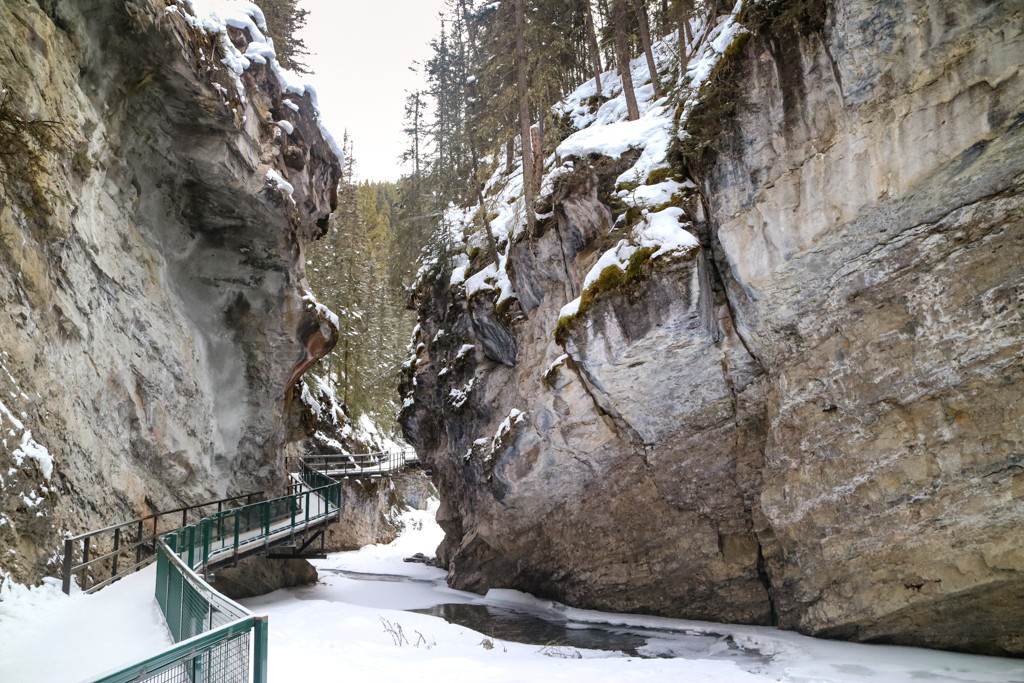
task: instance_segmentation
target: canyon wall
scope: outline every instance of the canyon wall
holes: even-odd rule
[[[733,106],[700,156],[675,161],[674,171],[697,187],[678,201],[701,245],[682,257],[629,268],[614,284],[594,290],[586,309],[567,318],[562,307],[580,296],[584,279],[630,216],[616,200],[617,178],[636,159],[582,158],[550,185],[535,234],[513,233],[504,267],[516,297],[497,306],[494,292],[468,292],[459,278],[425,278],[415,296],[421,321],[404,385],[403,427],[439,486],[446,539],[439,552],[453,586],[474,590],[508,586],[585,607],[721,621],[776,625],[814,635],[1002,654],[1024,654],[1024,110],[1024,7],[1014,2],[935,3],[924,0],[775,3],[776,13],[751,10],[740,16],[751,33],[722,62]]]
[[[283,488],[282,446],[294,433],[288,381],[293,369],[307,360],[318,339],[332,337],[331,316],[311,298],[304,282],[304,246],[326,229],[341,165],[319,122],[312,92],[285,84],[256,25],[212,28],[191,16],[188,4],[94,0],[0,1],[0,79],[4,100],[0,121],[6,144],[0,200],[0,408],[0,571],[25,582],[54,572],[54,556],[65,536],[159,510],[236,493]]]

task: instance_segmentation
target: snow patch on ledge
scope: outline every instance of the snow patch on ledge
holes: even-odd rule
[[[315,89],[311,85],[300,82],[296,75],[285,70],[278,61],[272,39],[268,36],[265,15],[257,5],[247,0],[177,0],[178,4],[167,7],[166,13],[179,13],[194,28],[216,38],[225,56],[221,61],[232,78],[240,101],[244,104],[247,100],[241,75],[254,64],[267,65],[278,80],[284,92],[300,96],[309,95],[315,114],[315,120],[322,137],[334,154],[340,166],[344,167],[345,159],[341,146],[323,122]],[[228,27],[244,31],[250,41],[244,51],[237,48],[228,35]],[[285,105],[294,111],[299,111],[298,106],[286,98]]]
[[[646,147],[653,139],[662,134],[671,122],[670,116],[666,116],[668,109],[664,107],[657,107],[638,120],[617,122],[604,125],[595,125],[572,134],[557,147],[557,154],[561,157],[583,157],[593,153],[611,157],[619,157],[631,148]]]
[[[36,442],[32,437],[32,431],[24,431],[19,447],[13,451],[12,456],[16,465],[21,469],[26,458],[34,461],[45,480],[50,481],[52,477],[54,466],[54,459],[47,449]]]
[[[325,305],[319,302],[313,294],[307,291],[303,296],[302,299],[309,307],[317,312],[318,316],[328,320],[335,328],[340,330],[340,325],[338,316]]]
[[[513,408],[509,414],[499,426],[490,443],[490,455],[493,456],[501,446],[504,438],[511,433],[514,426],[520,424],[526,417],[525,413],[517,409]]]
[[[288,182],[274,169],[267,170],[266,180],[270,183],[277,189],[285,193],[291,201],[294,206],[295,203],[293,194],[294,192],[294,186]]]
[[[693,234],[682,228],[680,222],[684,215],[684,211],[677,207],[671,207],[661,211],[646,215],[641,223],[633,231],[634,240],[640,248],[654,248],[655,252],[651,255],[651,259],[660,257],[668,254],[685,253],[699,247],[699,242]]]

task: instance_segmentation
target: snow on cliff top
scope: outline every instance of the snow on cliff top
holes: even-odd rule
[[[240,101],[246,102],[245,90],[240,77],[252,64],[268,65],[278,80],[284,92],[302,97],[308,93],[316,113],[316,122],[323,138],[336,157],[340,165],[344,167],[344,154],[340,145],[324,124],[320,112],[316,92],[313,86],[300,82],[296,75],[283,69],[277,59],[272,39],[266,34],[267,28],[264,13],[257,5],[247,0],[178,0],[179,5],[169,6],[166,11],[170,13],[180,13],[192,27],[216,37],[225,56],[221,61],[233,79]],[[243,51],[236,47],[228,35],[228,27],[244,31],[250,41]],[[286,101],[290,109],[297,110],[293,103]]]
[[[681,57],[676,33],[655,43],[653,50],[660,79],[670,93],[656,99],[647,60],[642,54],[629,63],[640,119],[629,121],[622,80],[616,70],[601,74],[603,102],[597,99],[596,79],[590,79],[553,107],[553,111],[569,119],[576,131],[563,140],[544,164],[540,195],[549,198],[559,176],[573,171],[578,161],[593,154],[616,158],[634,149],[640,152],[634,165],[617,177],[618,197],[629,207],[642,210],[643,219],[631,228],[627,237],[603,254],[584,280],[583,290],[595,282],[604,268],[615,266],[625,271],[630,257],[643,247],[652,249],[651,258],[684,255],[699,247],[683,210],[676,206],[686,193],[697,189],[691,181],[680,182],[652,172],[669,168],[668,153],[673,140],[673,124],[677,111],[685,118],[698,102],[701,89],[729,48],[746,29],[736,20],[744,0],[737,0],[731,12],[704,23],[696,19],[691,22],[692,35],[698,37],[674,85],[669,75]],[[496,305],[516,296],[507,273],[509,243],[526,227],[521,159],[506,176],[500,165],[486,185],[484,195],[490,198],[483,209],[499,247],[498,263],[493,263],[467,277],[468,259],[458,254],[450,286],[464,286],[468,298],[481,291],[496,291]],[[462,251],[486,247],[476,207],[465,209],[452,208],[445,217],[445,226],[451,236],[449,244]],[[577,314],[580,301],[572,301],[562,310],[562,317]]]
[[[641,156],[634,166],[619,176],[617,183],[643,183],[652,170],[667,167],[667,155],[671,140],[673,120],[676,109],[667,96],[655,101],[651,75],[643,54],[631,62],[630,70],[641,117],[629,122],[621,78],[614,70],[601,75],[603,94],[610,98],[595,110],[591,104],[597,96],[596,80],[590,79],[556,106],[554,110],[570,118],[577,130],[558,146],[557,155],[561,158],[576,157],[581,158],[593,153],[617,158],[630,149],[641,149]],[[729,47],[739,35],[747,31],[736,19],[744,0],[738,0],[731,13],[715,18],[709,26],[692,21],[693,36],[704,36],[688,61],[678,84],[684,118],[697,102],[700,90]],[[671,65],[680,58],[676,34],[672,34],[657,42],[652,48],[662,84]]]

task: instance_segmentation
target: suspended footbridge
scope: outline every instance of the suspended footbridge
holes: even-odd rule
[[[92,683],[267,683],[267,617],[260,617],[215,590],[209,583],[217,568],[237,565],[238,560],[259,553],[274,558],[310,558],[309,548],[319,539],[319,553],[311,556],[323,555],[326,528],[341,518],[342,479],[356,477],[387,477],[405,468],[415,457],[403,453],[331,454],[289,459],[289,495],[262,501],[263,493],[250,493],[159,513],[75,537],[65,541],[62,582],[65,593],[70,593],[74,576],[84,592],[93,592],[156,561],[155,597],[175,645],[152,657],[96,679]]]

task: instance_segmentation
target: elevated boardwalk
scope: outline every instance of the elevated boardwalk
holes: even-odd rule
[[[94,683],[132,683],[146,681],[182,681],[212,683],[266,683],[267,619],[253,614],[216,591],[206,580],[215,568],[234,565],[244,557],[261,554],[276,558],[310,557],[306,550],[319,538],[321,557],[326,528],[340,519],[342,478],[391,476],[417,460],[407,453],[329,454],[290,459],[290,494],[273,500],[258,500],[264,495],[253,493],[159,513],[68,539],[64,546],[63,591],[69,594],[74,576],[85,592],[94,591],[157,561],[156,598],[176,645],[155,657],[96,679]]]
[[[302,466],[309,467],[335,479],[356,478],[364,477],[375,478],[391,475],[413,465],[418,465],[420,461],[414,451],[392,451],[364,454],[354,454],[336,453],[311,455],[294,458],[286,458],[286,467],[291,474],[300,475]]]

